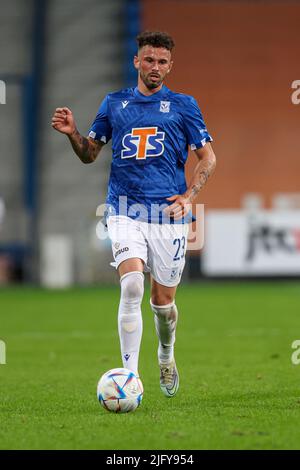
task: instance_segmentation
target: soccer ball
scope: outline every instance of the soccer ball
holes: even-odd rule
[[[100,403],[106,410],[118,413],[124,413],[133,411],[140,405],[143,395],[143,388],[141,380],[131,371],[125,368],[116,368],[110,370],[103,374],[98,383],[97,388],[97,396]]]

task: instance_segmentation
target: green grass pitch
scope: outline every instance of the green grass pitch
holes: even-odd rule
[[[136,412],[128,414],[111,414],[100,407],[96,397],[96,385],[99,377],[108,369],[121,366],[116,317],[119,293],[117,287],[74,289],[60,292],[35,289],[1,289],[0,294],[0,339],[5,341],[7,349],[7,365],[0,365],[0,449],[7,449],[203,449],[300,449],[300,366],[291,364],[292,342],[299,338],[300,283],[200,283],[180,286],[177,296],[180,318],[177,332],[176,357],[181,383],[177,396],[172,399],[164,397],[159,388],[159,373],[156,356],[157,345],[152,314],[149,307],[149,290],[146,290],[143,305],[144,329],[140,360],[140,371],[145,390],[143,402]]]

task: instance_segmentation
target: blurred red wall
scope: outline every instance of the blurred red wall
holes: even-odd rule
[[[214,138],[213,146],[218,160],[217,171],[198,199],[210,207],[227,208],[239,207],[242,195],[246,192],[257,192],[263,194],[268,207],[272,195],[277,192],[300,192],[300,105],[293,105],[291,101],[291,83],[300,77],[300,4],[292,1],[262,2],[213,1],[143,0],[143,29],[168,31],[174,38],[176,43],[174,54],[174,67],[166,84],[173,90],[193,95],[197,99],[209,129]],[[195,156],[191,154],[186,173],[189,179]]]

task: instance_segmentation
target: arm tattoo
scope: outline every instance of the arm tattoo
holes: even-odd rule
[[[206,183],[208,179],[214,171],[216,165],[215,158],[211,158],[213,159],[208,159],[199,161],[195,168],[194,174],[192,180],[190,187],[188,191],[191,201],[194,200],[197,195]]]
[[[94,143],[85,137],[80,134],[77,129],[73,133],[68,136],[74,151],[78,156],[83,163],[91,163],[96,159],[99,152],[99,148],[96,142]]]
[[[193,185],[191,189],[191,193],[193,198],[198,194],[201,189],[206,183],[211,173],[207,170],[203,170],[199,172],[199,181]]]

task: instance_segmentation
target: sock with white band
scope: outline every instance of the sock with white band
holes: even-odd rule
[[[177,324],[178,314],[177,308],[174,302],[170,304],[166,305],[160,306],[155,305],[150,301],[151,308],[155,315],[154,317],[155,323],[156,332],[159,339],[158,356],[158,360],[160,364],[167,364],[171,362],[174,358],[174,348],[176,328]]]
[[[141,306],[144,290],[144,274],[138,271],[134,271],[126,274],[120,278],[121,290],[121,295],[118,314],[118,327],[120,342],[123,366],[131,370],[138,376],[138,363],[140,346],[142,335],[142,321]]]

